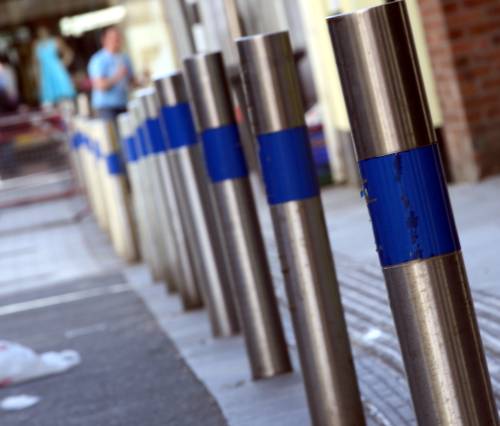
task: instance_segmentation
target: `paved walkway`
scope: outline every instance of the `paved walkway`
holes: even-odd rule
[[[82,363],[69,372],[0,390],[0,400],[8,396],[27,394],[40,397],[41,401],[33,407],[17,412],[0,412],[0,425],[5,426],[163,426],[168,425],[197,426],[201,425],[224,426],[226,422],[216,402],[182,359],[173,343],[163,332],[154,318],[127,282],[123,273],[126,267],[112,252],[106,237],[97,228],[92,219],[86,217],[84,201],[78,197],[3,211],[0,218],[0,338],[18,342],[41,352],[54,350],[75,349],[81,354]]]
[[[183,313],[177,298],[166,294],[162,286],[153,284],[144,265],[127,267],[113,255],[106,237],[99,232],[91,219],[78,220],[85,206],[81,199],[74,198],[4,212],[0,218],[0,266],[5,273],[0,280],[0,305],[11,304],[19,289],[30,289],[29,297],[39,297],[34,292],[63,289],[74,291],[89,285],[77,280],[89,275],[100,276],[91,285],[105,288],[107,284],[101,280],[121,274],[132,290],[143,299],[156,321],[136,306],[137,299],[130,290],[102,297],[117,302],[116,311],[120,311],[122,297],[131,297],[130,303],[136,309],[123,316],[105,316],[113,303],[88,308],[96,323],[119,324],[131,316],[142,324],[133,340],[114,340],[98,333],[84,337],[95,344],[94,351],[114,347],[122,351],[132,343],[165,350],[165,359],[175,352],[169,345],[168,339],[158,337],[157,330],[162,330],[174,343],[182,358],[215,398],[229,424],[240,426],[251,425],[307,425],[308,418],[294,340],[268,212],[264,206],[260,212],[282,314],[296,372],[273,379],[251,382],[241,337],[215,340],[211,339],[205,310]],[[411,425],[415,422],[384,284],[374,248],[371,228],[365,206],[357,191],[349,188],[324,191],[323,196],[329,228],[365,409],[369,425]],[[500,177],[475,185],[453,186],[451,193],[466,263],[497,399],[500,404],[500,269],[497,244],[500,238],[499,199]],[[166,381],[159,392],[165,395],[165,405],[173,385],[181,396],[174,401],[193,401],[189,388],[195,385],[190,372],[187,384]],[[175,410],[166,410],[156,413],[153,400],[146,398],[140,405],[144,412],[152,411],[166,419],[164,424],[178,424]],[[147,381],[153,388],[163,369],[175,375],[168,362],[153,367]],[[99,398],[103,406],[120,404],[126,393],[109,393]],[[220,413],[207,414],[202,410],[215,408],[210,403],[208,408],[193,406],[191,412],[200,409],[205,418],[218,421]],[[135,366],[148,359],[143,352],[132,351],[130,355]],[[112,423],[114,411],[110,410],[97,420],[96,425]],[[104,362],[105,357],[91,357],[87,347],[82,355],[98,365]],[[36,349],[45,349],[42,333],[31,341]],[[18,327],[3,328],[0,321],[0,336],[8,331],[17,332]],[[69,343],[61,338],[53,341],[56,346]],[[61,403],[58,416],[64,415],[66,404]],[[72,372],[60,377],[71,382]],[[46,308],[46,315],[55,312],[54,308]],[[111,378],[115,367],[110,364],[109,373]],[[31,334],[20,326],[19,333]],[[157,424],[152,420],[136,424]],[[44,390],[43,381],[35,383]],[[121,352],[125,363],[128,353]],[[116,371],[123,371],[117,362]],[[202,399],[211,400],[205,393]],[[19,232],[11,232],[15,225]]]

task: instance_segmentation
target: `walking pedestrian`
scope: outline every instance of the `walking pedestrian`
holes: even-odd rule
[[[134,80],[132,66],[129,58],[126,54],[122,52],[122,36],[118,28],[114,27],[109,27],[103,33],[101,41],[102,43],[102,48],[92,56],[88,66],[88,70],[92,83],[92,107],[100,118],[108,120],[115,120],[118,114],[126,110],[129,89]]]
[[[37,38],[35,50],[39,88],[40,103],[45,106],[53,106],[61,101],[75,98],[76,92],[73,83],[67,69],[73,59],[73,52],[60,37],[53,37],[45,26],[37,29]]]

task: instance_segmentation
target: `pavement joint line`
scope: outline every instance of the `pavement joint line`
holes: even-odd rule
[[[131,289],[129,285],[125,283],[121,284],[117,284],[105,287],[106,288],[96,288],[85,290],[61,294],[62,295],[53,296],[2,306],[0,306],[0,316],[3,316],[26,311],[73,302],[94,297],[131,291]]]

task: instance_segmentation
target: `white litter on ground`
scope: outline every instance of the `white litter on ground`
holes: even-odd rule
[[[78,365],[82,361],[77,351],[67,350],[59,352],[48,352],[40,354],[35,353],[32,349],[13,342],[0,340],[0,387],[4,387],[16,383],[23,382],[50,375],[64,372]]]
[[[7,411],[20,410],[28,408],[38,403],[41,398],[37,396],[31,395],[27,395],[23,394],[19,395],[7,397],[0,401],[0,409]]]

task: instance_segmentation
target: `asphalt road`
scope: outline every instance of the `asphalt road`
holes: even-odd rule
[[[82,364],[68,372],[0,390],[0,400],[10,395],[27,394],[39,396],[42,400],[33,407],[17,412],[0,411],[0,425],[5,426],[153,426],[159,425],[194,426],[217,426],[226,424],[218,405],[184,362],[171,341],[163,333],[141,300],[123,284],[125,280],[120,274],[108,274],[36,290],[23,292],[7,297],[0,297],[0,338],[15,341],[30,347],[39,352],[69,349],[77,350],[82,358]],[[41,300],[48,306],[40,307],[24,302]],[[6,312],[7,307],[18,312]]]

